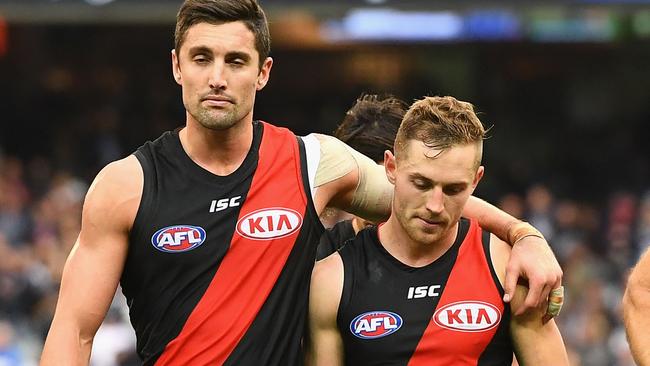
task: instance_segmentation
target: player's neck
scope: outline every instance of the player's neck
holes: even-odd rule
[[[188,122],[185,127],[179,133],[179,137],[183,148],[191,159],[198,165],[216,175],[225,176],[230,174],[236,170],[241,165],[248,153],[251,147],[253,138],[253,128],[252,121],[245,119],[225,130],[212,130],[204,127],[197,122]]]
[[[386,223],[380,226],[379,231],[379,236],[382,246],[395,258],[401,262],[411,267],[423,267],[433,262],[439,258],[450,249],[456,239],[458,228],[458,223],[449,229],[444,236],[434,242],[422,243],[414,241],[406,232],[394,216],[391,216]]]

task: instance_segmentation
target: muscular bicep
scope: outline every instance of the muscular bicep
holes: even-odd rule
[[[336,321],[339,304],[343,286],[343,269],[339,254],[335,254],[317,263],[312,274],[309,305],[309,335],[307,347],[307,365],[312,366],[332,366],[343,365],[343,345]]]
[[[623,306],[626,332],[630,345],[631,350],[636,362],[640,365],[650,365],[650,333],[648,329],[650,326],[650,249],[642,257],[639,262],[632,271],[628,280],[627,286],[623,300]]]
[[[123,161],[108,166],[98,175],[88,191],[83,209],[81,231],[65,265],[55,314],[43,355],[44,363],[61,364],[61,358],[69,354],[71,364],[82,363],[87,358],[92,340],[107,311],[116,290],[122,271],[128,247],[128,233],[137,209],[142,187],[142,174],[137,161]]]

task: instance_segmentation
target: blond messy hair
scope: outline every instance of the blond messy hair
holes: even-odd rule
[[[415,102],[405,114],[396,137],[394,149],[396,156],[405,155],[407,143],[411,140],[421,141],[429,148],[441,151],[457,145],[463,145],[477,143],[479,147],[477,165],[480,164],[482,152],[482,142],[486,135],[486,130],[476,114],[471,103],[460,101],[453,97],[447,96],[442,97],[438,96],[431,97],[429,96]]]

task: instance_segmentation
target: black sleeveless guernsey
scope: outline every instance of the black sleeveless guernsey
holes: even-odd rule
[[[242,165],[229,176],[216,176],[196,165],[183,150],[177,131],[166,133],[153,142],[146,143],[134,153],[144,170],[144,187],[139,209],[130,236],[129,248],[121,283],[130,311],[130,317],[137,336],[137,350],[145,365],[302,365],[301,336],[305,326],[310,275],[313,267],[318,240],[323,230],[311,198],[303,141],[288,130],[262,122],[254,122],[253,144]]]
[[[338,313],[337,323],[343,340],[346,365],[410,365],[414,366],[433,365],[511,365],[513,350],[509,330],[509,307],[502,302],[503,290],[492,266],[489,248],[489,232],[483,232],[475,221],[461,219],[456,240],[450,249],[432,264],[419,268],[408,267],[390,255],[381,244],[375,227],[362,230],[353,242],[348,242],[339,252],[344,264],[344,286]]]

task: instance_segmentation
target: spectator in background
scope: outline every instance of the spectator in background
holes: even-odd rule
[[[24,360],[17,344],[15,343],[13,326],[8,322],[0,318],[0,366],[24,366]]]
[[[406,103],[396,97],[389,95],[382,96],[373,94],[362,94],[347,112],[343,120],[335,131],[333,135],[357,151],[367,156],[377,163],[383,165],[384,154],[386,150],[392,151],[396,134],[402,119],[408,107]],[[360,217],[342,213],[338,210],[327,208],[321,216],[321,218],[330,222],[330,226],[321,237],[317,252],[317,260],[323,259],[337,250],[349,239],[353,238],[355,234],[372,223]]]

